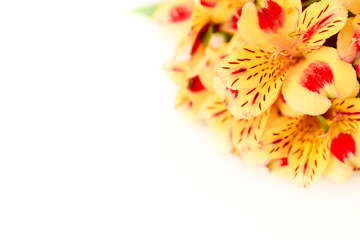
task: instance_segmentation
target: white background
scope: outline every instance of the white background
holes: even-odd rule
[[[286,180],[269,176],[265,167],[248,167],[235,156],[223,155],[217,151],[212,134],[203,126],[184,123],[180,114],[172,109],[176,89],[161,69],[163,61],[171,57],[172,44],[163,39],[159,27],[149,19],[127,13],[130,9],[151,2],[147,0],[127,1],[55,0],[49,1],[1,1],[0,8],[0,239],[167,239],[359,239],[360,207],[360,175],[342,184],[323,179],[313,187],[303,190]]]

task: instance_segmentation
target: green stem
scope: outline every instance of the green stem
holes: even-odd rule
[[[326,121],[325,117],[321,116],[317,116],[317,117],[322,125],[325,133],[327,133],[329,129],[329,126],[326,122]]]

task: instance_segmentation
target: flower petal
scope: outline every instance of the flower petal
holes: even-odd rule
[[[359,155],[360,151],[360,132],[358,131],[352,134],[349,134],[341,132],[332,140],[331,147],[331,157],[328,165],[326,169],[325,174],[332,179],[339,181],[345,180],[354,174],[354,173],[359,167],[360,163],[360,159]]]
[[[360,14],[358,15],[356,15],[353,21],[354,37],[354,38],[359,39],[360,39]]]
[[[189,38],[190,45],[193,46],[195,43],[201,31],[203,31],[204,27],[210,23],[211,19],[211,17],[205,9],[201,7],[196,5],[194,8],[194,9],[191,20],[191,28]]]
[[[207,90],[206,90],[195,92],[190,91],[187,87],[183,86],[178,92],[175,98],[175,109],[182,109],[184,119],[189,122],[195,122],[199,120],[200,114],[200,109],[203,104],[208,97],[210,96],[211,92]]]
[[[326,167],[329,159],[330,152],[326,144],[327,138],[322,136],[324,131],[320,122],[316,117],[304,116],[289,121],[284,125],[269,131],[264,135],[262,143],[263,148],[269,155],[271,160],[268,167],[275,173],[278,171],[282,175],[289,177],[302,186],[305,187],[315,182],[320,178]]]
[[[260,114],[272,105],[278,96],[281,86],[288,69],[291,64],[289,59],[280,55],[272,57],[271,53],[252,47],[246,46],[241,48],[235,53],[227,57],[217,66],[216,71],[219,72],[221,84],[214,85],[223,89],[214,89],[219,93],[223,92],[222,97],[227,100],[229,109],[237,119],[245,118],[249,119]]]
[[[227,110],[226,106],[220,97],[216,94],[212,94],[204,103],[202,107],[200,112],[201,118],[209,127],[210,129],[215,130],[227,131],[230,138],[230,130],[233,123],[233,119],[234,119],[233,115]]]
[[[268,120],[270,113],[270,108],[264,112],[256,117],[249,119],[251,120],[243,119],[239,119],[234,121],[232,128],[232,138],[234,146],[240,151],[247,151],[253,149],[259,142],[264,130]]]
[[[261,150],[257,147],[254,147],[256,148],[247,151],[247,150],[242,151],[238,153],[238,155],[242,161],[246,164],[250,166],[255,166],[266,165],[268,160],[268,156]]]
[[[336,157],[339,162],[345,163],[352,155],[356,155],[357,149],[355,139],[351,134],[343,133],[341,132],[338,136],[333,139],[331,143],[331,153]]]
[[[285,100],[282,94],[281,95],[276,102],[276,104],[278,107],[282,115],[283,115],[287,117],[293,117],[293,118],[302,116],[303,114],[291,108],[290,106]]]
[[[235,52],[221,61],[216,68],[217,73],[218,72],[225,87],[235,89],[242,89],[253,88],[275,78],[280,74],[287,69],[289,63],[288,59],[281,56],[273,57],[274,54],[263,50],[248,46],[243,46]]]
[[[357,0],[342,0],[342,1],[347,8],[353,13],[356,14],[360,14],[360,2]]]
[[[348,11],[340,0],[322,0],[322,1],[314,3],[309,6],[305,10],[301,15],[297,28],[297,32],[301,34],[301,41],[305,48],[316,48],[323,45],[326,39],[330,37],[340,31],[345,24],[347,20],[347,15]]]
[[[358,45],[355,43],[357,42],[355,38],[353,38],[354,34],[353,24],[354,22],[354,18],[349,18],[344,27],[339,33],[338,36],[337,44],[337,48],[339,55],[340,59],[348,63],[352,64],[356,57],[356,52],[359,50],[360,52],[360,49],[356,49]]]
[[[284,82],[282,92],[287,103],[294,109],[302,113],[312,115],[320,115],[326,112],[331,106],[331,99],[336,98],[348,98],[358,86],[355,72],[351,65],[340,60],[335,49],[328,47],[322,47],[321,49],[310,55],[304,60],[300,62],[290,70]]]
[[[238,22],[238,29],[248,43],[266,50],[273,50],[274,48],[282,48],[290,46],[291,40],[288,34],[295,30],[295,25],[301,10],[301,2],[298,0],[290,0],[286,1],[282,0],[263,0],[260,7],[258,2],[248,2],[242,9],[242,14]]]
[[[344,181],[351,177],[355,172],[354,167],[352,167],[348,165],[346,165],[338,161],[335,156],[331,155],[326,170],[324,171],[324,175],[325,175],[331,179],[337,181]]]
[[[170,39],[184,39],[184,37],[188,32],[191,25],[191,18],[194,6],[194,3],[190,0],[174,0],[168,1],[163,3],[158,6],[152,16],[154,20],[158,22],[161,26],[162,34],[165,38]],[[177,47],[177,52],[184,50],[185,45],[182,43],[187,43],[187,36],[185,40]]]
[[[357,131],[360,129],[360,98],[347,98],[349,99],[341,100],[343,99],[338,99],[334,100],[333,105],[331,109],[333,113],[334,116],[339,120],[334,123],[336,123],[336,127],[340,129],[341,132],[350,133]]]
[[[156,10],[153,15],[153,18],[157,21],[162,24],[172,24],[181,22],[188,21],[192,18],[191,17],[193,9],[193,2],[189,0],[172,0],[174,1],[170,1],[162,3]]]
[[[284,76],[280,76],[280,77],[272,79],[257,87],[250,89],[239,89],[241,90],[227,89],[225,92],[224,98],[227,103],[227,106],[230,112],[238,119],[244,119],[242,118],[250,119],[259,115],[271,107],[276,100],[279,95]]]
[[[188,62],[186,61],[178,62],[174,61],[170,61],[165,63],[164,68],[167,73],[168,77],[176,84],[179,85],[183,85],[187,80],[189,68]]]
[[[355,68],[357,73],[358,78],[360,78],[360,59],[356,59],[354,63]]]
[[[227,110],[226,106],[221,99],[217,94],[213,94],[207,98],[200,110],[200,117],[210,129],[214,131],[217,142],[219,149],[223,152],[231,152],[233,148],[231,140],[231,129],[234,119],[233,115]]]
[[[191,66],[197,65],[201,60],[205,53],[205,48],[209,41],[209,34],[211,38],[212,31],[211,16],[203,7],[196,5],[194,9],[191,21],[191,27],[189,35],[189,44],[191,48],[190,53],[192,57],[191,62]],[[206,41],[203,40],[206,39]]]
[[[200,5],[202,5],[204,7],[209,8],[213,8],[217,5],[218,1],[219,0],[198,0],[196,1],[200,3]]]
[[[235,5],[230,2],[226,1],[219,1],[216,5],[213,12],[212,17],[213,22],[219,24],[225,22],[229,22],[234,14],[235,14],[237,9]]]

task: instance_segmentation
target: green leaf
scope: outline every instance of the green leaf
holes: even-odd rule
[[[158,4],[155,4],[147,6],[132,10],[133,13],[139,14],[152,18],[153,13],[154,13],[160,4],[161,3],[156,3]]]
[[[326,122],[326,121],[325,117],[321,116],[317,116],[317,117],[322,125],[325,133],[327,133],[329,129],[329,126]]]

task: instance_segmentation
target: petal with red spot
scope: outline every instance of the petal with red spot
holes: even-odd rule
[[[334,138],[331,144],[331,153],[340,161],[344,163],[345,163],[345,159],[349,157],[351,155],[355,155],[356,151],[356,146],[355,141],[352,135],[344,133],[340,133],[336,138]]]
[[[312,92],[314,92],[320,94],[321,89],[324,89],[325,85],[329,85],[333,84],[334,80],[334,76],[333,75],[332,70],[328,63],[321,61],[317,61],[309,64],[301,76],[300,83],[302,86]]]
[[[360,147],[360,132],[358,131],[351,134],[351,135],[347,133],[341,132],[333,139],[331,146],[331,152],[332,154],[329,162],[325,172],[326,176],[334,180],[341,181],[348,179],[349,177],[353,175],[355,171],[359,168],[360,164],[360,159],[358,156],[358,150]]]
[[[315,115],[320,115],[325,113],[331,106],[331,99],[338,98],[346,98],[352,95],[354,90],[358,88],[358,84],[355,71],[351,65],[340,60],[335,49],[328,47],[322,47],[321,49],[308,56],[291,69],[287,75],[283,85],[282,92],[287,103],[295,110],[304,114]]]
[[[289,36],[290,33],[295,31],[295,29],[301,7],[301,2],[298,0],[290,0],[286,1],[278,0],[266,0],[259,2],[248,2],[242,9],[242,13],[238,23],[238,30],[243,36],[245,40],[253,45],[265,50],[272,51],[276,48],[280,48],[281,49],[290,47],[292,40]]]
[[[277,33],[279,29],[283,27],[284,26],[285,18],[285,12],[283,8],[277,3],[271,0],[267,0],[265,7],[258,10],[257,14],[258,16],[258,20],[260,28],[265,32],[270,32]]]

